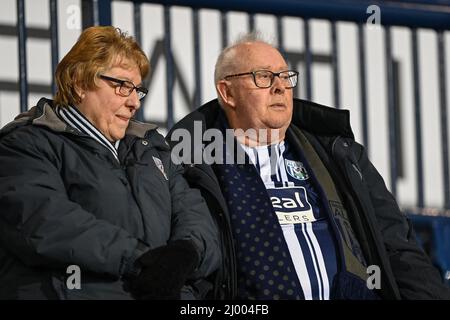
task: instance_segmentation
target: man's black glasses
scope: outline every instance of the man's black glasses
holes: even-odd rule
[[[234,77],[238,77],[246,75],[252,75],[255,85],[260,88],[268,88],[272,86],[275,76],[277,76],[280,78],[286,89],[295,88],[298,82],[298,77],[299,73],[296,71],[290,70],[278,72],[274,72],[267,70],[258,70],[249,72],[230,75],[223,77],[226,79]]]

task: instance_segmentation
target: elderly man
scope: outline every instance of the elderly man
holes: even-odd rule
[[[348,111],[333,109],[306,101],[293,99],[293,88],[297,85],[298,72],[291,70],[278,50],[253,34],[245,37],[222,51],[216,63],[215,80],[218,97],[187,116],[173,128],[168,137],[175,150],[182,129],[194,134],[201,128],[203,133],[213,129],[226,133],[233,129],[236,144],[224,143],[224,150],[215,149],[215,163],[187,161],[186,156],[194,158],[195,152],[188,156],[184,151],[185,176],[193,187],[200,189],[221,231],[221,246],[224,258],[223,265],[216,278],[216,298],[261,299],[428,299],[449,298],[449,291],[442,283],[439,275],[417,243],[410,223],[386,188],[383,179],[368,159],[363,147],[355,141],[350,125]],[[192,142],[194,150],[207,150],[208,146],[218,142],[205,139],[202,143]],[[244,163],[238,158],[239,150],[245,155]],[[222,155],[228,161],[217,161],[217,155]]]

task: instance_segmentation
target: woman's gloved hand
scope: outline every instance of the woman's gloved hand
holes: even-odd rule
[[[160,300],[176,300],[180,299],[180,292],[188,277],[195,269],[199,262],[200,257],[194,245],[191,240],[176,240],[165,245],[148,251],[135,261],[141,269],[140,273],[131,281],[131,288],[134,295],[139,299],[147,300],[151,299]]]

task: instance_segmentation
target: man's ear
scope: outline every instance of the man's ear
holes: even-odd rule
[[[219,95],[225,105],[235,108],[235,103],[234,96],[230,84],[231,83],[226,80],[221,80],[216,84],[216,88]]]

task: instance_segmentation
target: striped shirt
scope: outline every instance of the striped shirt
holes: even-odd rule
[[[64,108],[57,106],[56,111],[57,115],[67,124],[72,127],[89,136],[109,150],[113,155],[119,163],[118,152],[117,150],[120,143],[120,139],[113,144],[82,114],[78,109],[71,106]]]
[[[268,193],[275,213],[278,219],[300,283],[306,300],[318,299],[323,300],[329,300],[332,280],[337,271],[336,251],[329,219],[322,205],[317,191],[311,180],[310,176],[302,162],[298,161],[299,157],[290,149],[288,143],[283,141],[275,145],[254,147],[242,146],[259,173]]]

